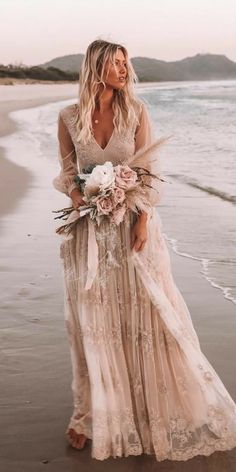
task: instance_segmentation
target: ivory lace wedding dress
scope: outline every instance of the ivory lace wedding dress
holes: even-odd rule
[[[82,217],[69,237],[63,237],[60,248],[60,253],[64,274],[65,304],[65,317],[70,345],[73,375],[72,386],[74,401],[74,410],[67,429],[72,428],[78,433],[83,433],[92,440],[92,457],[101,460],[110,457],[146,454],[154,454],[157,460],[186,460],[197,455],[209,455],[215,451],[229,450],[236,446],[236,406],[219,377],[202,352],[185,302],[172,277],[169,254],[163,234],[158,208],[153,206],[148,222],[148,238],[143,250],[137,253],[130,249],[130,231],[135,219],[134,212],[127,213],[124,221],[116,227],[105,220],[96,230],[99,264],[94,282],[89,290],[85,290],[88,267],[88,217]],[[54,187],[69,196],[75,184],[73,179],[77,172],[90,164],[101,164],[108,160],[116,164],[124,163],[140,148],[152,139],[152,123],[145,103],[137,101],[140,120],[127,129],[121,136],[115,130],[104,150],[93,137],[87,146],[77,142],[75,120],[80,108],[76,103],[65,107],[59,112],[58,127],[60,173],[53,181]]]

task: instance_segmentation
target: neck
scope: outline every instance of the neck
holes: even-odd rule
[[[111,109],[113,100],[113,89],[111,88],[106,88],[105,90],[103,89],[104,90],[100,93],[99,91],[96,101],[96,109],[101,113],[108,110],[109,109]]]

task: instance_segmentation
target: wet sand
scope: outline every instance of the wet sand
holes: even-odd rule
[[[51,102],[56,102],[59,100],[66,100],[70,98],[76,97],[78,87],[74,84],[36,84],[32,85],[20,84],[12,86],[0,85],[0,136],[5,136],[17,130],[17,123],[12,120],[8,114],[13,111],[39,106]],[[31,174],[26,168],[11,163],[5,159],[5,150],[0,146],[0,173],[1,177],[0,186],[0,191],[4,198],[1,198],[0,207],[0,215],[13,208],[19,200],[20,196],[25,193],[27,184],[30,180]],[[17,188],[15,186],[17,178]],[[7,188],[9,192],[5,192]]]
[[[166,461],[159,463],[152,457],[146,455],[117,459],[110,458],[101,462],[91,458],[91,443],[82,451],[76,451],[67,444],[64,432],[72,412],[71,369],[69,350],[63,315],[63,295],[62,272],[59,257],[59,237],[54,233],[55,226],[50,210],[59,207],[60,195],[52,188],[43,186],[43,176],[30,174],[26,168],[16,166],[1,154],[0,166],[2,187],[0,246],[1,269],[0,273],[1,295],[0,303],[1,313],[0,324],[2,341],[1,372],[0,378],[1,392],[0,469],[4,472],[36,472],[44,470],[61,472],[113,471],[156,471],[227,472],[236,471],[236,450],[214,454],[208,457],[198,456],[186,463]],[[236,353],[235,339],[236,317],[235,305],[224,299],[220,291],[210,286],[200,273],[200,264],[196,261],[178,256],[170,249],[174,278],[188,305],[203,351],[218,373],[232,396],[236,401],[236,385],[234,361]],[[10,111],[62,99],[58,89],[46,97],[32,98],[32,92],[29,88],[29,99],[7,98],[4,107],[0,89],[2,121],[0,132],[5,135],[15,130],[15,125],[6,115]],[[63,97],[67,99],[76,96],[71,87]],[[44,197],[39,199],[40,188]],[[30,185],[33,178],[35,185]]]

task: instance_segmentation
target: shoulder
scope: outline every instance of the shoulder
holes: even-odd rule
[[[75,103],[62,108],[59,112],[58,117],[58,123],[67,127],[70,132],[76,124],[77,119],[78,115],[78,105],[79,104]]]
[[[139,124],[142,119],[142,118],[148,114],[148,104],[144,99],[136,98],[134,102],[134,108]]]
[[[78,108],[79,108],[77,103],[73,103],[75,104],[68,105],[60,110],[58,116],[63,118],[69,116],[74,116],[77,112],[78,114]]]
[[[137,121],[136,122],[135,135],[138,131],[142,126],[145,121],[149,119],[148,104],[144,101],[146,100],[140,99],[139,98],[135,100],[135,105],[134,105],[136,116]]]
[[[135,112],[137,116],[140,116],[140,114],[142,110],[142,100],[136,97],[133,101],[133,107]]]

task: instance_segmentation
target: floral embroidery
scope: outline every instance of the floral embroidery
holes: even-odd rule
[[[198,369],[202,371],[203,377],[206,382],[211,382],[213,380],[213,376],[211,372],[206,370],[204,370],[204,368],[202,364],[198,364]]]
[[[180,377],[180,379],[179,377],[177,381],[181,392],[185,394],[188,393],[189,389],[189,386],[186,378],[184,377]]]
[[[207,371],[205,372],[204,373],[204,378],[207,382],[212,381],[213,377],[211,373],[212,372]]]
[[[158,382],[158,392],[161,394],[165,394],[163,395],[167,394],[168,391],[167,390],[166,384],[163,382]]]
[[[155,281],[155,287],[166,297],[177,314],[169,330],[167,318],[173,316],[148,293],[131,260],[130,235],[136,216],[131,213],[118,229],[102,224],[96,233],[99,250],[99,270],[93,287],[85,294],[83,290],[86,273],[87,228],[85,220],[78,225],[71,239],[64,240],[61,246],[61,258],[64,271],[66,325],[70,341],[73,375],[72,387],[74,400],[74,410],[68,426],[92,439],[92,457],[103,460],[111,456],[118,457],[131,455],[154,454],[157,460],[187,460],[199,454],[208,455],[218,450],[229,450],[236,446],[236,406],[201,354],[197,337],[192,325],[187,308],[172,278],[169,253],[162,231],[161,219],[155,209],[152,214],[148,228],[149,234],[147,243],[141,256],[149,279]],[[62,111],[74,143],[79,164],[104,162],[108,155],[92,143],[84,147],[75,141],[74,105]],[[121,139],[114,135],[113,145],[109,147],[109,157],[114,163],[125,162],[125,156],[133,154],[134,140],[134,126]],[[186,342],[190,354],[182,349]],[[106,251],[110,252],[109,258],[103,257]],[[192,351],[195,358],[191,365]]]

